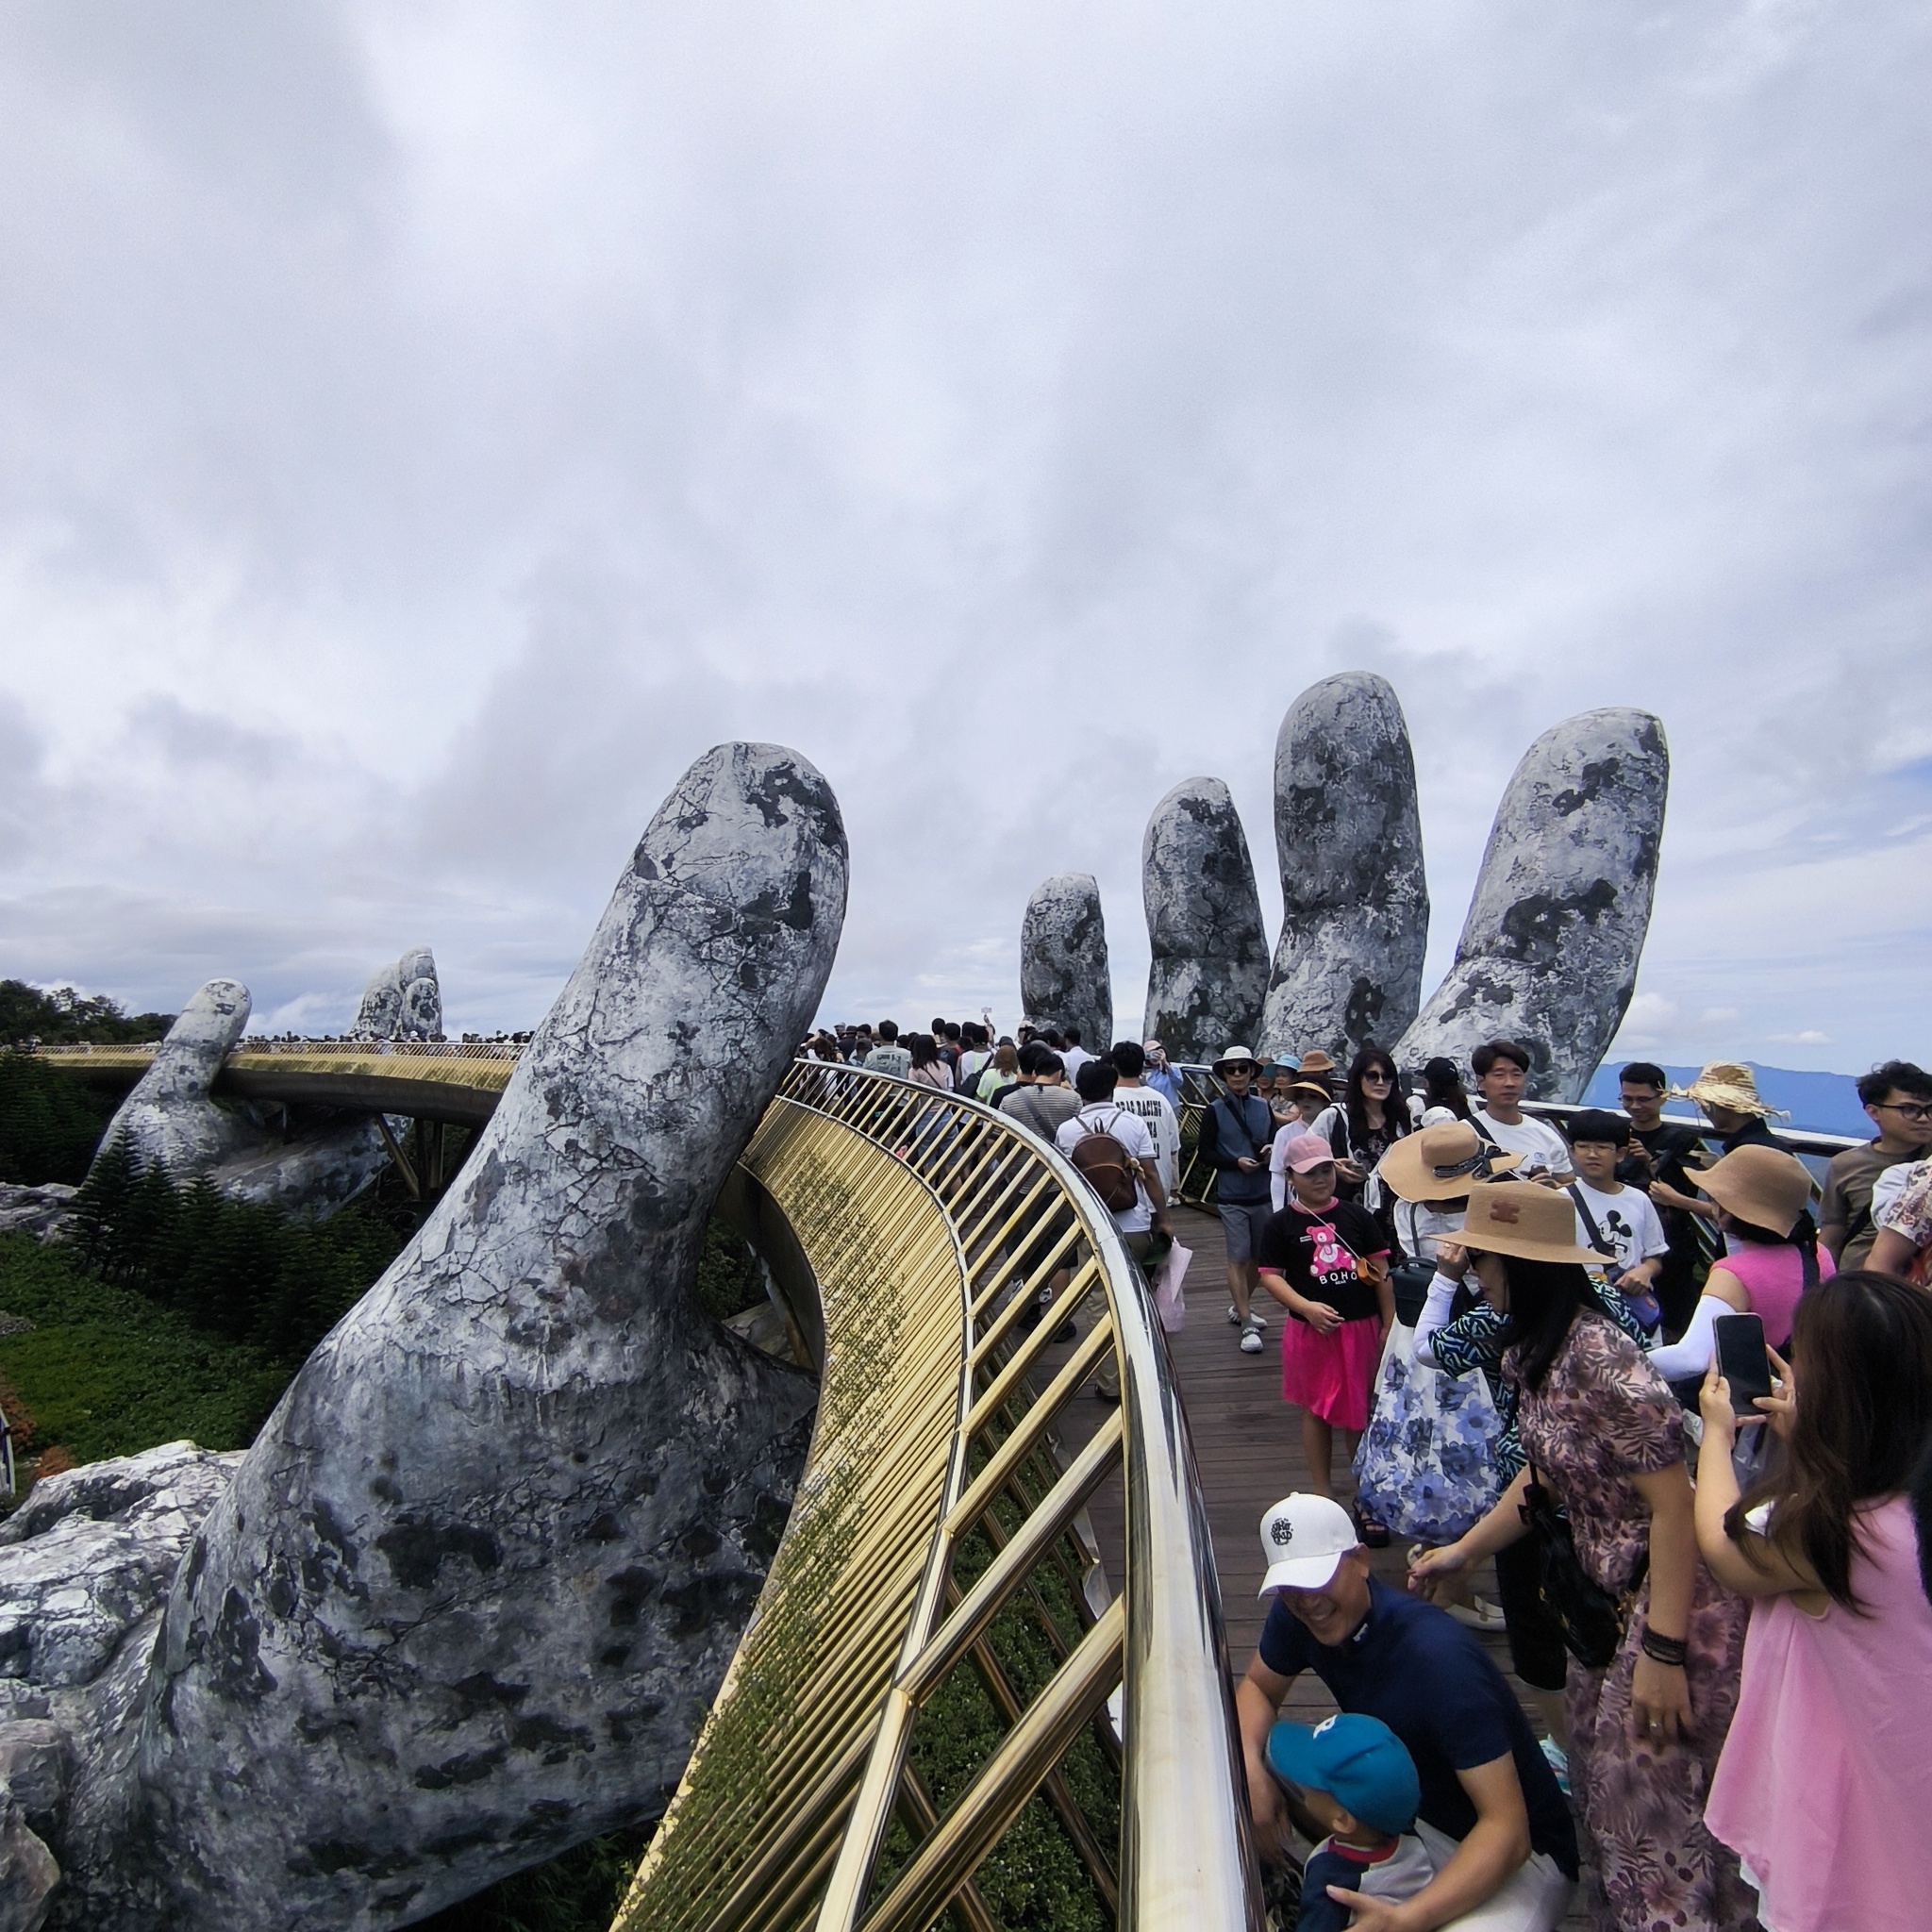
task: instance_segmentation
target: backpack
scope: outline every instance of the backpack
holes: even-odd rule
[[[1121,1141],[1108,1131],[1091,1129],[1074,1141],[1068,1157],[1110,1213],[1119,1214],[1134,1208],[1139,1199],[1136,1178],[1138,1164]],[[1116,1117],[1123,1110],[1116,1108]]]

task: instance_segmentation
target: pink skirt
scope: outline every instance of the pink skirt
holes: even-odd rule
[[[1374,1316],[1348,1322],[1325,1337],[1304,1322],[1290,1316],[1284,1321],[1282,1336],[1282,1396],[1334,1426],[1359,1432],[1367,1427],[1373,1385],[1382,1349],[1381,1323]]]

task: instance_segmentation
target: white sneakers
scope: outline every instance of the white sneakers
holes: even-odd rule
[[[1263,1346],[1264,1317],[1251,1313],[1242,1327],[1240,1344],[1241,1352],[1251,1355],[1261,1353]]]

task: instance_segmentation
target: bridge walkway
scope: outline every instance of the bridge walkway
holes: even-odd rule
[[[1279,1321],[1271,1313],[1268,1345],[1258,1357],[1242,1355],[1226,1318],[1225,1260],[1219,1221],[1214,1215],[1185,1208],[1174,1209],[1175,1237],[1194,1254],[1187,1280],[1188,1320],[1182,1331],[1167,1338],[1191,1434],[1212,1536],[1232,1674],[1239,1677],[1254,1654],[1267,1609],[1257,1595],[1264,1570],[1258,1537],[1260,1516],[1281,1495],[1308,1486],[1308,1471],[1301,1450],[1297,1413],[1280,1398]],[[1538,1735],[1565,1736],[1560,1696],[1539,1692],[1514,1676],[1506,1638],[1484,1634],[1480,1638],[1520,1699]],[[1094,1530],[1110,1574],[1119,1574],[1124,1527],[1116,1491],[1102,1491],[1091,1506]],[[1292,1690],[1284,1713],[1305,1723],[1318,1722],[1335,1707],[1318,1680],[1305,1674]],[[1076,1451],[1107,1417],[1107,1407],[1090,1395],[1063,1416],[1060,1428],[1068,1451]],[[1407,1555],[1400,1538],[1372,1556],[1373,1569],[1391,1587],[1403,1588]],[[1495,1601],[1493,1574],[1486,1565],[1474,1587],[1477,1593]],[[1564,1922],[1565,1928],[1587,1926],[1588,1915],[1578,1903]],[[1353,1481],[1338,1469],[1336,1490],[1344,1503],[1352,1498]],[[1047,1358],[1058,1363],[1071,1351],[1055,1348]]]

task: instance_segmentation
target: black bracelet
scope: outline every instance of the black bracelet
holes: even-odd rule
[[[1644,1655],[1663,1665],[1681,1668],[1688,1663],[1689,1647],[1687,1640],[1667,1638],[1646,1626],[1641,1638],[1640,1646]]]

